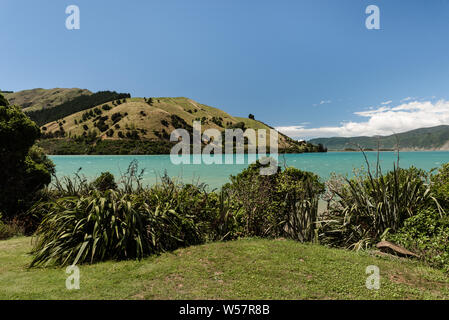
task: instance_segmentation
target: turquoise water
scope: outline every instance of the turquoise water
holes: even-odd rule
[[[229,181],[229,175],[234,175],[238,173],[248,165],[246,156],[244,164],[213,164],[209,165],[203,164],[188,164],[176,165],[171,163],[169,155],[153,155],[99,156],[95,155],[89,156],[49,156],[55,164],[58,177],[71,176],[81,167],[80,173],[90,180],[100,175],[101,172],[109,171],[119,178],[126,170],[133,159],[137,159],[140,169],[145,169],[144,176],[144,184],[154,184],[166,170],[169,176],[178,178],[187,183],[200,181],[206,183],[212,188],[217,188]],[[354,168],[361,168],[365,163],[362,153],[354,152],[331,152],[325,153],[290,154],[278,157],[281,167],[285,163],[290,166],[315,173],[326,180],[332,172],[351,175]],[[412,166],[428,170],[449,162],[449,152],[437,151],[433,152],[400,152],[400,166],[406,168]],[[394,162],[397,158],[397,154],[393,152],[381,152],[380,160],[383,171],[392,168]],[[377,156],[377,152],[366,152],[374,169]]]

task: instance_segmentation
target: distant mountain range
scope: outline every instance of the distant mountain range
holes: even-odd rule
[[[449,150],[449,125],[442,125],[434,127],[417,129],[406,132],[385,136],[376,136],[370,137],[366,136],[354,137],[343,137],[321,138],[312,139],[309,142],[313,144],[321,144],[328,148],[328,150],[349,150],[356,149],[360,146],[366,149],[370,149],[377,150],[379,144],[380,149],[389,150],[396,149],[398,145],[400,150],[406,151],[443,150]]]

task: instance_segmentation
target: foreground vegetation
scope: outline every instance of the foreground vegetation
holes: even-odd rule
[[[216,241],[237,239],[243,237],[284,238],[355,250],[372,248],[381,240],[389,240],[406,247],[419,255],[422,260],[433,266],[447,270],[449,266],[448,244],[449,226],[447,217],[449,165],[445,165],[435,174],[430,176],[425,172],[416,168],[396,169],[383,175],[378,167],[375,175],[363,173],[347,180],[332,179],[324,186],[314,174],[287,167],[270,176],[259,175],[263,165],[257,161],[235,177],[218,192],[207,192],[204,185],[194,185],[177,183],[164,175],[161,182],[147,189],[142,187],[140,182],[143,172],[138,170],[137,163],[133,163],[122,178],[119,188],[111,173],[104,173],[92,184],[80,178],[73,180],[66,177],[63,182],[56,180],[55,189],[44,191],[45,198],[32,207],[28,213],[39,221],[33,253],[34,257],[31,265],[62,265],[99,262],[111,259],[115,260],[138,259],[183,247]],[[325,190],[328,198],[328,207],[324,214],[318,215],[318,201]]]
[[[0,299],[449,299],[449,279],[443,272],[426,266],[418,262],[388,257],[378,257],[366,252],[355,252],[337,249],[330,249],[320,245],[304,244],[290,240],[244,239],[236,241],[218,242],[176,250],[172,252],[146,258],[141,261],[110,261],[80,266],[80,290],[67,290],[65,286],[66,277],[65,268],[27,268],[32,258],[28,253],[31,249],[31,238],[15,238],[0,242]],[[365,268],[370,264],[380,267],[380,290],[368,290],[365,286],[366,277]]]
[[[307,259],[325,264],[322,268],[312,264],[315,269],[310,279],[320,278],[310,289],[312,298],[323,281],[325,288],[315,296],[332,295],[333,289],[342,297],[372,297],[371,293],[361,292],[357,276],[345,285],[339,282],[340,291],[327,281],[329,265],[338,268],[337,277],[341,277],[341,270],[346,270],[343,262],[352,261],[347,277],[352,277],[359,272],[354,269],[362,259],[375,259],[368,254],[380,240],[390,240],[414,252],[421,262],[445,272],[449,272],[449,163],[434,171],[428,172],[411,167],[406,169],[400,167],[399,155],[392,171],[383,173],[378,161],[374,169],[367,159],[365,170],[355,172],[352,178],[335,176],[324,184],[315,174],[290,167],[279,168],[267,175],[263,159],[250,165],[217,191],[207,191],[206,186],[179,183],[164,175],[159,183],[145,189],[141,182],[145,170],[139,170],[137,161],[131,163],[127,172],[117,180],[111,173],[105,172],[91,183],[82,177],[57,179],[54,174],[54,166],[40,149],[33,144],[39,134],[39,128],[16,107],[12,106],[0,95],[0,137],[3,155],[0,161],[3,167],[0,191],[7,196],[0,199],[0,240],[19,234],[33,234],[33,243],[27,265],[37,271],[42,266],[54,271],[56,266],[79,265],[96,270],[96,265],[123,266],[143,266],[136,261],[154,261],[160,264],[167,259],[169,264],[178,264],[167,257],[174,257],[168,252],[200,252],[190,246],[198,246],[207,252],[211,248],[223,248],[223,254],[230,250],[228,260],[240,259],[250,246],[255,252],[249,255],[259,260],[243,261],[227,271],[236,277],[248,274],[245,270],[260,266],[261,275],[252,276],[257,280],[262,275],[270,273],[275,280],[286,272],[293,272],[297,262],[290,263],[289,246],[310,252]],[[423,279],[410,275],[404,278],[399,274],[399,282],[411,283],[413,289],[393,288],[373,297],[445,297],[447,288],[447,280],[441,280],[437,290],[427,292],[427,287],[436,286],[434,275],[444,275],[438,271],[426,270],[420,274]],[[263,290],[250,291],[244,281],[242,292],[235,288],[230,288],[229,297],[234,297],[247,291],[258,297],[265,297]],[[397,261],[397,268],[425,268],[421,263]],[[299,293],[296,285],[287,280],[286,298]],[[332,247],[367,251],[357,254],[316,246],[320,244]],[[318,201],[323,198],[327,201],[327,210],[322,214],[318,214]],[[330,255],[335,254],[346,258],[334,265]],[[170,298],[174,293],[160,291],[157,295]],[[207,266],[208,257],[203,256],[199,262]],[[282,291],[276,289],[273,293],[283,298]],[[264,254],[257,256],[258,251],[272,254],[271,258]],[[271,298],[270,287],[262,286]],[[272,239],[268,240],[240,240],[247,238]],[[199,278],[191,278],[192,283],[199,283]],[[23,245],[12,241],[4,244]],[[55,178],[49,186],[51,174]],[[312,252],[319,256],[312,259]],[[281,238],[289,241],[273,241]],[[340,288],[348,288],[349,294]],[[202,279],[201,285],[209,281]],[[308,261],[299,257],[300,262]],[[183,272],[182,278],[189,276]]]
[[[149,255],[172,250],[182,247],[220,240],[231,240],[242,236],[273,237],[283,236],[302,241],[311,241],[316,238],[315,227],[319,194],[325,190],[316,175],[291,168],[268,176],[259,175],[263,165],[258,162],[252,164],[240,174],[231,178],[231,182],[223,187],[220,193],[206,191],[205,185],[196,185],[176,183],[167,176],[162,177],[161,182],[149,188],[143,188],[140,181],[143,173],[134,161],[121,179],[122,188],[118,188],[112,173],[103,173],[93,184],[79,178],[74,180],[67,178],[62,181],[56,180],[55,189],[46,190],[41,201],[37,202],[29,211],[29,215],[40,218],[36,233],[36,241],[33,251],[34,257],[31,266],[38,265],[90,263],[107,260],[141,259]],[[298,201],[304,202],[301,206],[296,205]]]

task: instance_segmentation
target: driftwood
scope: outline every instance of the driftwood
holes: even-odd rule
[[[387,241],[380,241],[376,246],[380,251],[393,254],[404,257],[414,257],[418,258],[420,257],[416,254],[402,247]]]

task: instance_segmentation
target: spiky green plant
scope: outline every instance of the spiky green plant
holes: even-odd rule
[[[53,263],[62,265],[101,261],[107,259],[139,259],[152,252],[147,231],[147,216],[136,201],[134,196],[110,190],[103,194],[93,191],[86,196],[61,198],[49,204],[48,211],[37,231],[34,248],[32,252],[34,256],[30,266]]]
[[[279,176],[277,180],[277,186],[276,193],[279,199],[280,208],[282,208],[283,216],[280,216],[279,223],[283,231],[279,234],[298,241],[312,241],[316,240],[316,222],[318,218],[318,204],[321,194],[324,190],[324,185],[320,183],[317,176],[308,172],[304,172],[294,168],[286,168]]]
[[[367,171],[363,173],[356,173],[354,178],[340,177],[328,180],[328,190],[332,195],[328,211],[320,218],[321,231],[320,238],[321,242],[332,245],[357,249],[366,248],[382,238],[386,232],[395,232],[400,229],[407,218],[415,214],[422,207],[435,200],[431,194],[426,172],[415,168],[403,169],[399,168],[399,161],[395,163],[392,171],[383,174],[378,161],[375,174],[371,173],[368,160],[367,161]]]
[[[36,205],[32,210],[44,216],[35,236],[32,266],[54,264],[61,265],[89,263],[111,259],[140,259],[147,255],[163,252],[185,246],[199,244],[215,237],[211,223],[216,220],[216,195],[205,192],[202,188],[191,185],[174,184],[167,176],[162,182],[149,189],[141,189],[128,193],[122,190],[91,190],[86,194],[59,198]]]

